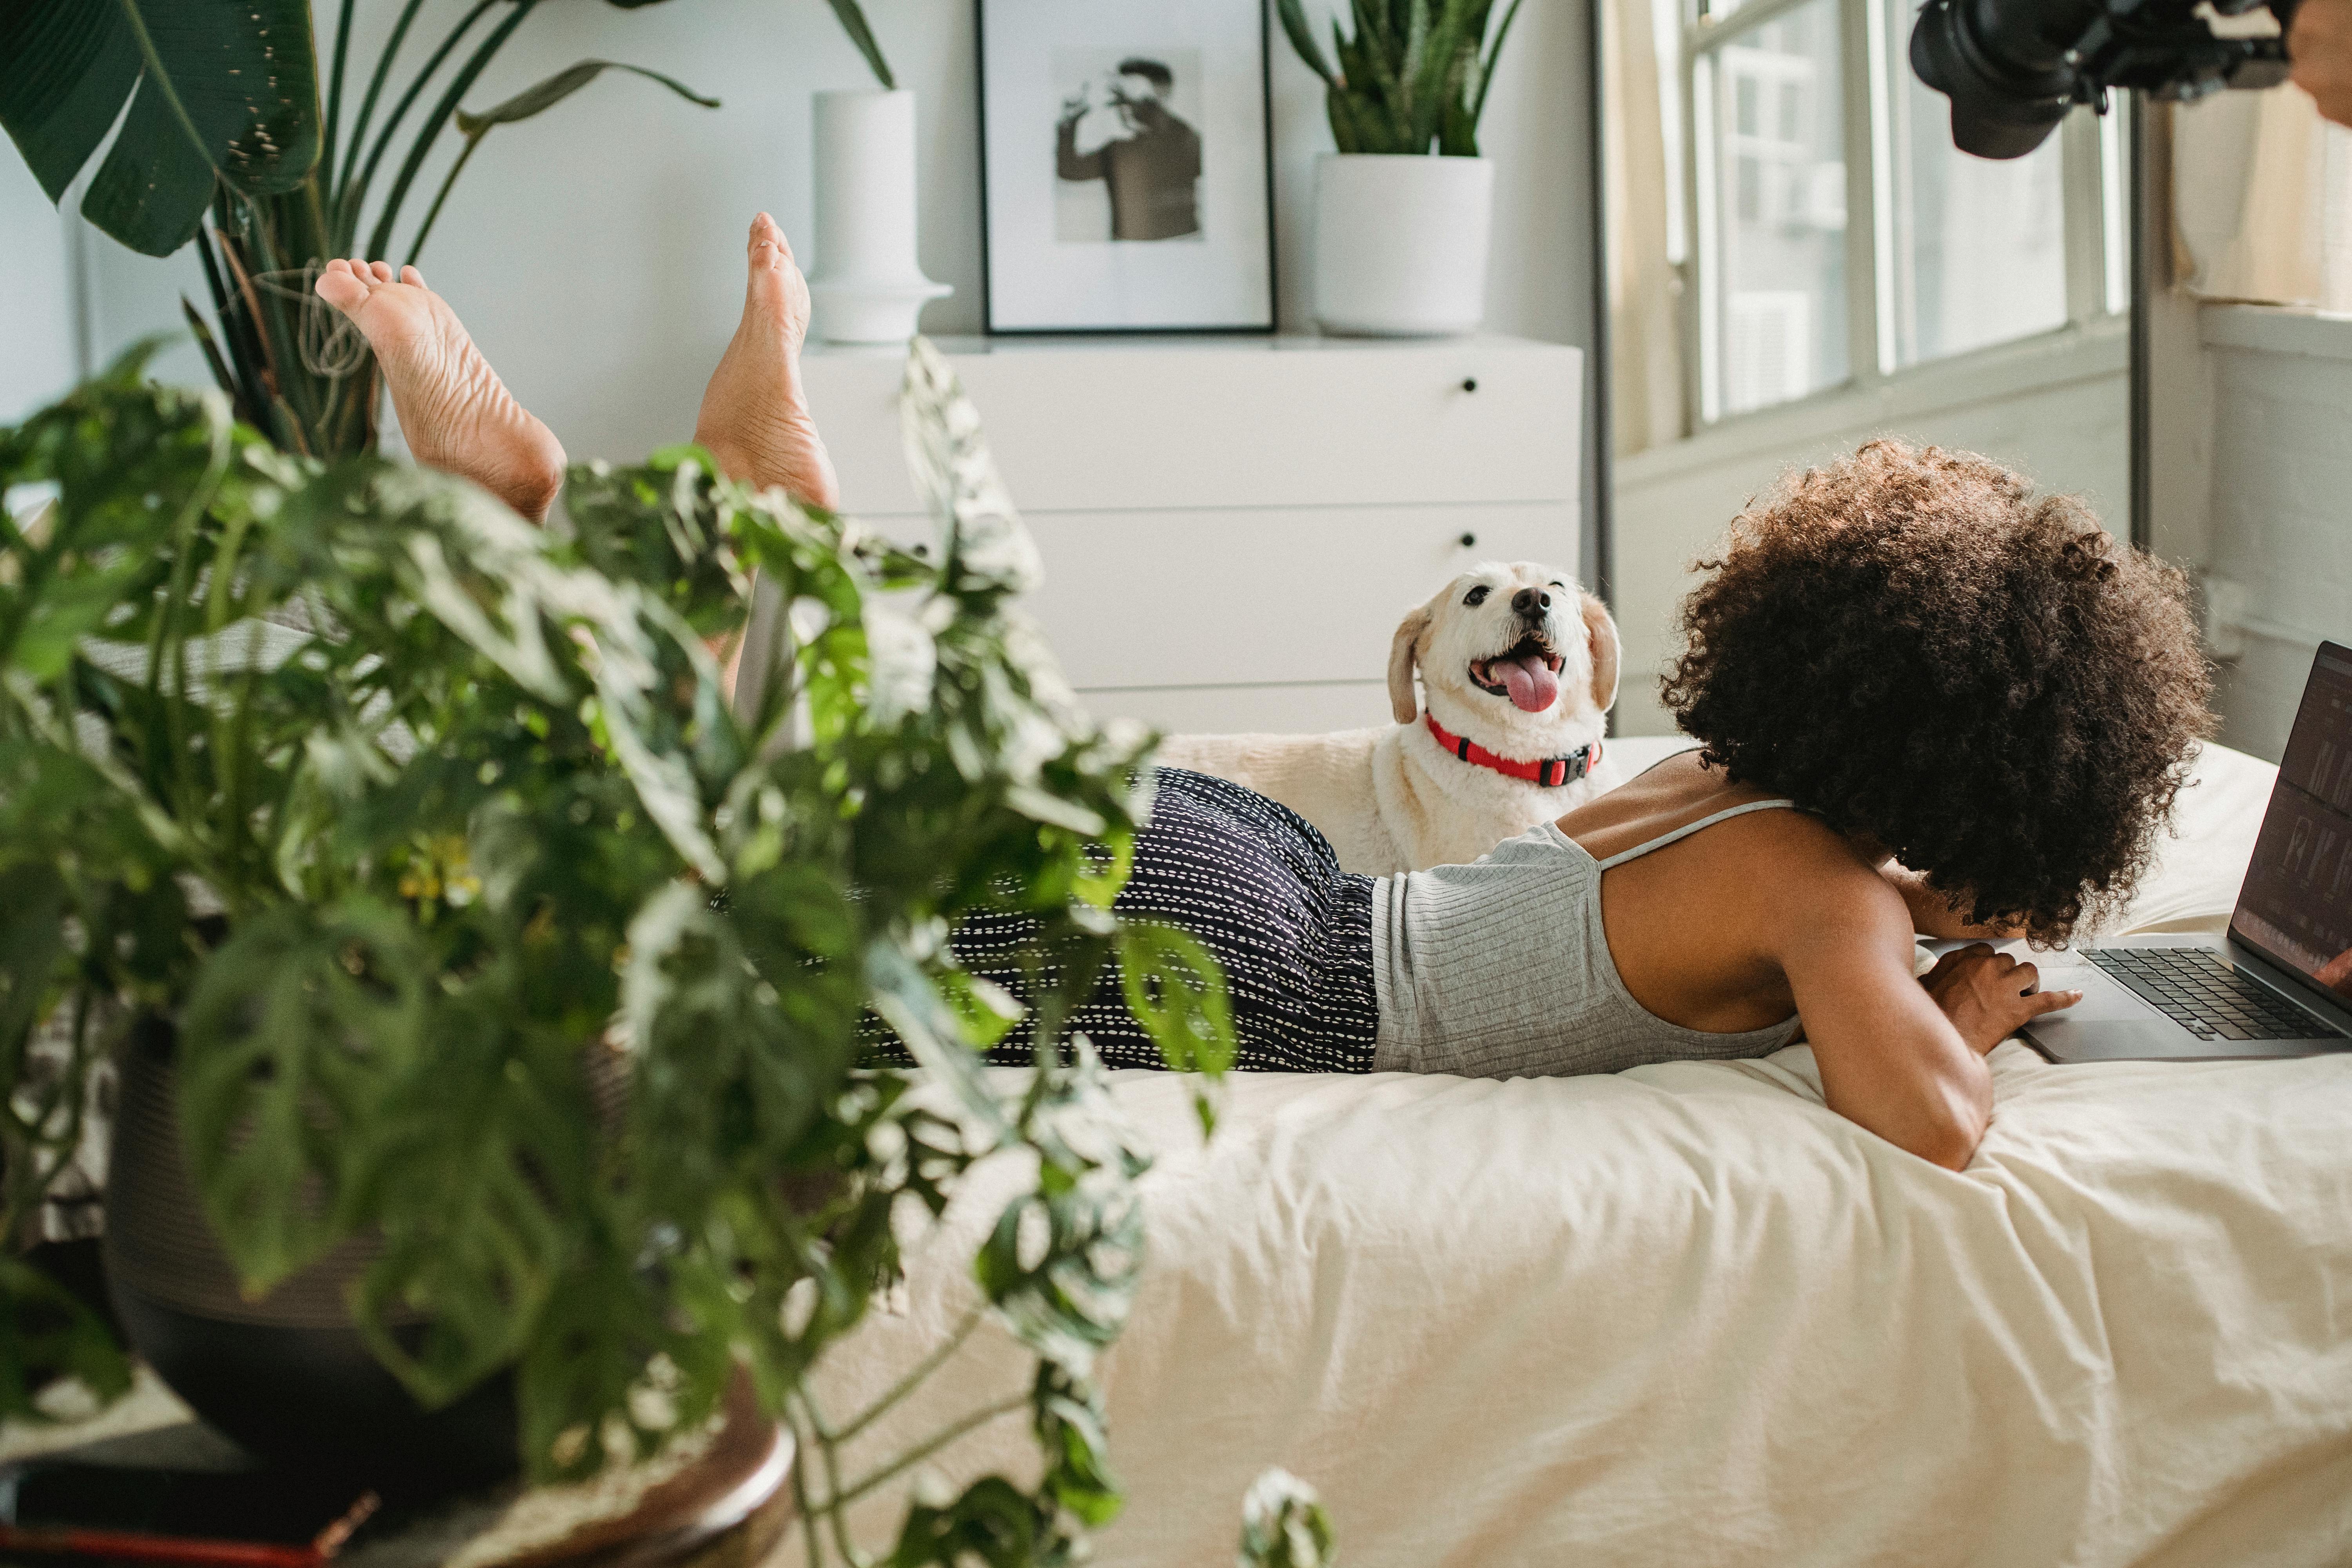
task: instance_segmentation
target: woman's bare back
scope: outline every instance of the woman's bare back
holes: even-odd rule
[[[1758,1028],[1800,1015],[1829,1107],[1921,1156],[1955,1168],[1966,1163],[1990,1116],[1990,1081],[1980,1058],[2028,1017],[2080,999],[2074,993],[2037,995],[2035,971],[1984,946],[1951,955],[1921,984],[1912,978],[1912,932],[1951,918],[1949,909],[1875,844],[1837,833],[1818,817],[1790,808],[1743,813],[1604,871],[1601,889],[1603,934],[1624,986],[1641,1005],[1669,1023],[1718,1033]],[[1703,766],[1695,751],[1674,757],[1557,823],[1560,830],[1601,862],[1729,807],[1773,797]]]
[[[1798,1011],[1794,995],[1779,959],[1786,921],[1821,899],[1900,900],[1864,851],[1812,816],[1790,809],[1746,813],[1609,869],[1601,879],[1602,921],[1611,955],[1633,999],[1660,1018],[1685,1027],[1724,1034],[1769,1027]],[[1732,784],[1692,751],[1668,759],[1559,821],[1559,827],[1598,860],[1606,860],[1727,808],[1772,798],[1762,791]]]

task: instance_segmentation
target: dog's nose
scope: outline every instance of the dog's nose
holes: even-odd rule
[[[1549,610],[1552,602],[1549,594],[1542,588],[1527,587],[1515,592],[1511,602],[1514,610],[1523,616],[1533,618],[1539,616]]]

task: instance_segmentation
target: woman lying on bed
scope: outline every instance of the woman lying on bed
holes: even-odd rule
[[[1190,930],[1224,965],[1245,1069],[1546,1076],[1603,1072],[1668,1060],[1763,1056],[1802,1037],[1812,1047],[1829,1106],[1913,1153],[1955,1169],[1968,1163],[1990,1117],[1990,1050],[2031,1018],[2079,999],[2036,990],[2036,969],[1978,944],[1914,979],[1913,933],[2058,940],[2129,895],[2210,716],[2180,573],[2112,541],[2078,500],[2044,495],[1983,458],[1884,441],[1787,480],[1745,510],[1680,614],[1686,646],[1664,681],[1666,703],[1698,746],[1469,865],[1374,879],[1342,873],[1320,834],[1286,807],[1222,780],[1165,770],[1118,910]],[[319,287],[373,342],[413,451],[543,516],[562,479],[561,447],[507,395],[444,305],[412,271],[336,262]],[[763,214],[752,229],[745,314],[706,395],[696,434],[732,476],[835,505],[834,478],[799,386],[808,296],[780,234]],[[966,966],[1020,994],[1038,954],[1025,917],[977,915],[952,943]],[[1110,973],[1073,1019],[1114,1067],[1160,1066]],[[997,1048],[1010,1061],[1029,1059],[1018,1037]]]

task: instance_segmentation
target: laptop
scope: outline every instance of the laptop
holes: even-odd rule
[[[2021,1033],[2040,1053],[2057,1062],[2123,1059],[2239,1059],[2307,1056],[2352,1049],[2352,649],[2332,642],[2321,645],[2294,725],[2246,876],[2225,936],[2146,938],[2063,954],[2040,955],[2044,987],[2083,990],[2080,1004],[2029,1024]]]

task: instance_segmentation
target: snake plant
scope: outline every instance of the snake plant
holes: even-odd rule
[[[1276,0],[1283,28],[1300,58],[1326,82],[1328,116],[1339,153],[1478,156],[1476,132],[1498,56],[1519,8],[1519,0],[1513,0],[1488,38],[1488,26],[1495,0],[1352,0],[1353,37],[1332,17],[1332,56],[1325,57],[1298,0]]]

